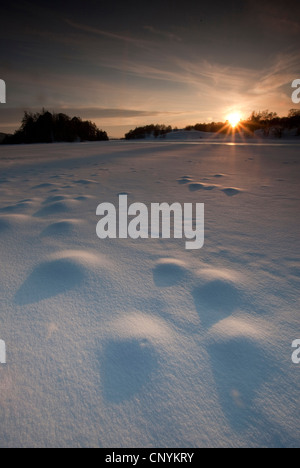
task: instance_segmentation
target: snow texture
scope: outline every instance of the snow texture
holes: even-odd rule
[[[178,141],[182,136],[179,131],[174,141],[117,142],[0,147],[0,338],[6,342],[7,365],[0,365],[0,447],[299,447],[299,368],[291,362],[293,340],[300,338],[299,309],[300,252],[299,189],[299,146],[296,142],[232,144],[204,141]],[[96,207],[103,202],[118,204],[118,194],[128,194],[128,201],[148,204],[160,202],[205,203],[205,246],[199,251],[185,251],[183,239],[101,240],[96,236]]]

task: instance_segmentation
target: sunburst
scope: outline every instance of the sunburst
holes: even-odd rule
[[[237,112],[235,112],[228,115],[227,120],[232,129],[236,129],[241,121],[241,114]]]

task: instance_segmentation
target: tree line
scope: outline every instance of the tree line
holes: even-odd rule
[[[134,130],[130,130],[126,135],[125,133],[125,138],[126,140],[137,139],[144,139],[150,136],[154,136],[156,138],[165,135],[173,130],[171,126],[161,125],[157,124],[155,125],[153,124],[145,126],[135,128]]]
[[[63,113],[51,113],[43,109],[40,113],[33,113],[25,111],[20,128],[12,135],[1,135],[0,144],[44,143],[61,142],[104,141],[109,140],[107,133],[96,126],[96,124],[88,120],[86,122],[79,117],[70,117]],[[230,130],[235,133],[242,129],[246,134],[253,135],[257,130],[261,130],[264,136],[273,136],[281,138],[285,130],[295,130],[295,135],[300,136],[300,110],[296,109],[291,109],[287,117],[279,117],[277,113],[266,110],[258,112],[253,111],[249,118],[241,121],[237,128]],[[144,139],[151,137],[158,138],[163,138],[168,133],[179,130],[170,125],[156,124],[147,125],[145,126],[137,127],[125,134],[125,140]],[[225,122],[198,123],[186,126],[184,130],[189,131],[194,130],[203,132],[218,133],[228,133],[229,122]]]
[[[295,135],[300,136],[300,110],[296,109],[291,109],[287,117],[279,117],[277,113],[266,110],[258,112],[254,111],[252,113],[247,119],[241,121],[237,128],[230,130],[234,132],[238,132],[242,129],[251,136],[256,131],[260,129],[265,137],[271,135],[280,138],[283,136],[284,130],[295,130]],[[130,130],[125,136],[125,140],[138,139],[144,139],[150,136],[157,138],[165,136],[167,133],[179,130],[171,126],[150,124],[146,126],[138,127],[133,130]],[[195,130],[197,131],[215,133],[227,133],[229,125],[228,121],[224,122],[198,123],[194,125],[189,125],[184,128],[184,130],[189,131]]]
[[[300,110],[296,109],[291,109],[287,117],[279,117],[276,112],[269,112],[269,110],[260,111],[260,112],[253,111],[249,118],[242,120],[238,126],[232,131],[237,132],[242,129],[250,135],[256,131],[261,130],[264,136],[268,136],[271,135],[280,138],[283,136],[284,130],[295,130],[295,135],[300,136]],[[213,122],[206,124],[197,124],[193,126],[187,126],[184,130],[196,130],[206,132],[215,132],[226,133],[228,130],[228,122],[221,122],[217,123]]]
[[[70,117],[63,113],[53,114],[43,109],[41,113],[33,113],[25,111],[20,128],[12,135],[6,135],[1,144],[20,144],[66,142],[99,141],[106,141],[109,139],[106,132],[98,129],[96,125],[90,121],[85,121],[78,117]]]

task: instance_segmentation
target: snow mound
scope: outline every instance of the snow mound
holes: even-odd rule
[[[157,262],[155,269],[154,267],[153,276],[154,282],[156,286],[161,287],[168,287],[176,285],[183,281],[187,275],[187,271],[186,267],[184,263],[178,260],[174,259],[162,259]]]
[[[60,202],[66,200],[66,197],[64,196],[52,196],[48,197],[45,201],[44,199],[43,205],[46,205],[55,203]]]
[[[181,178],[177,180],[179,184],[184,185],[189,183],[194,179],[190,176],[185,176],[181,177]]]
[[[189,190],[192,192],[200,190],[205,190],[209,191],[213,190],[218,187],[215,185],[211,185],[203,183],[193,183],[189,185]]]
[[[174,339],[174,335],[173,331],[167,323],[162,318],[144,313],[139,311],[137,312],[132,312],[114,321],[110,327],[110,332],[115,336],[122,339],[130,339],[132,338],[142,340],[146,339],[158,348],[168,348],[172,343]]]
[[[94,254],[84,251],[62,251],[52,255],[48,259],[43,262],[39,263],[29,275],[23,284],[17,292],[15,296],[15,302],[19,305],[33,304],[65,293],[81,286],[90,269],[101,264],[101,259]]]
[[[242,288],[235,274],[227,271],[209,270],[203,272],[198,283],[194,288],[192,293],[196,309],[200,317],[201,323],[207,328],[209,328],[216,323],[233,313],[243,305],[243,299]]]
[[[85,195],[86,196],[82,195],[84,196],[79,196],[73,199],[76,201],[88,201],[94,198],[93,196]]]
[[[241,189],[235,188],[226,188],[222,190],[227,196],[232,197],[237,195],[241,193]]]
[[[18,305],[32,304],[64,293],[81,285],[83,281],[85,273],[84,267],[78,262],[72,259],[60,259],[56,260],[43,262],[38,265],[28,277],[16,294],[15,301]]]
[[[52,203],[43,207],[34,214],[35,217],[43,217],[54,216],[71,212],[76,206],[76,204],[75,200],[70,200],[69,201],[65,201],[65,202],[61,201],[54,203]]]
[[[79,220],[63,220],[56,223],[51,224],[41,233],[42,237],[50,237],[63,236],[70,235],[76,231],[76,227],[82,222]]]
[[[260,388],[266,380],[272,377],[276,368],[260,344],[245,336],[238,336],[213,342],[208,348],[219,400],[223,411],[231,427],[237,431],[243,430],[261,420],[261,415],[259,411],[255,406],[255,400]]]
[[[34,202],[28,201],[24,202],[19,202],[16,204],[11,205],[4,207],[0,209],[0,213],[14,213],[18,214],[19,213],[23,213],[27,211],[32,208]]]
[[[79,180],[78,180],[74,182],[75,184],[84,185],[97,184],[97,182],[93,180],[87,179],[81,179]]]
[[[135,312],[117,320],[110,326],[110,335],[107,339],[102,351],[98,353],[98,358],[100,365],[100,376],[102,384],[102,390],[103,396],[107,401],[118,403],[131,399],[140,392],[146,392],[152,376],[158,372],[159,364],[167,349],[171,348],[174,337],[173,332],[163,320],[157,317],[149,316],[140,312]]]
[[[9,215],[4,215],[0,217],[0,233],[5,233],[17,228],[20,228],[20,224],[22,224],[31,220],[31,217],[27,215],[17,214],[7,214]]]
[[[107,260],[103,255],[86,250],[63,250],[53,254],[48,258],[55,260],[69,259],[73,261],[78,262],[83,266],[89,269],[94,268],[100,266],[106,266],[111,265],[111,261]]]

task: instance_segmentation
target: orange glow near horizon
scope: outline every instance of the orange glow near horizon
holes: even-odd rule
[[[236,112],[228,115],[227,119],[231,127],[234,129],[237,127],[241,120],[241,114],[237,112]]]

